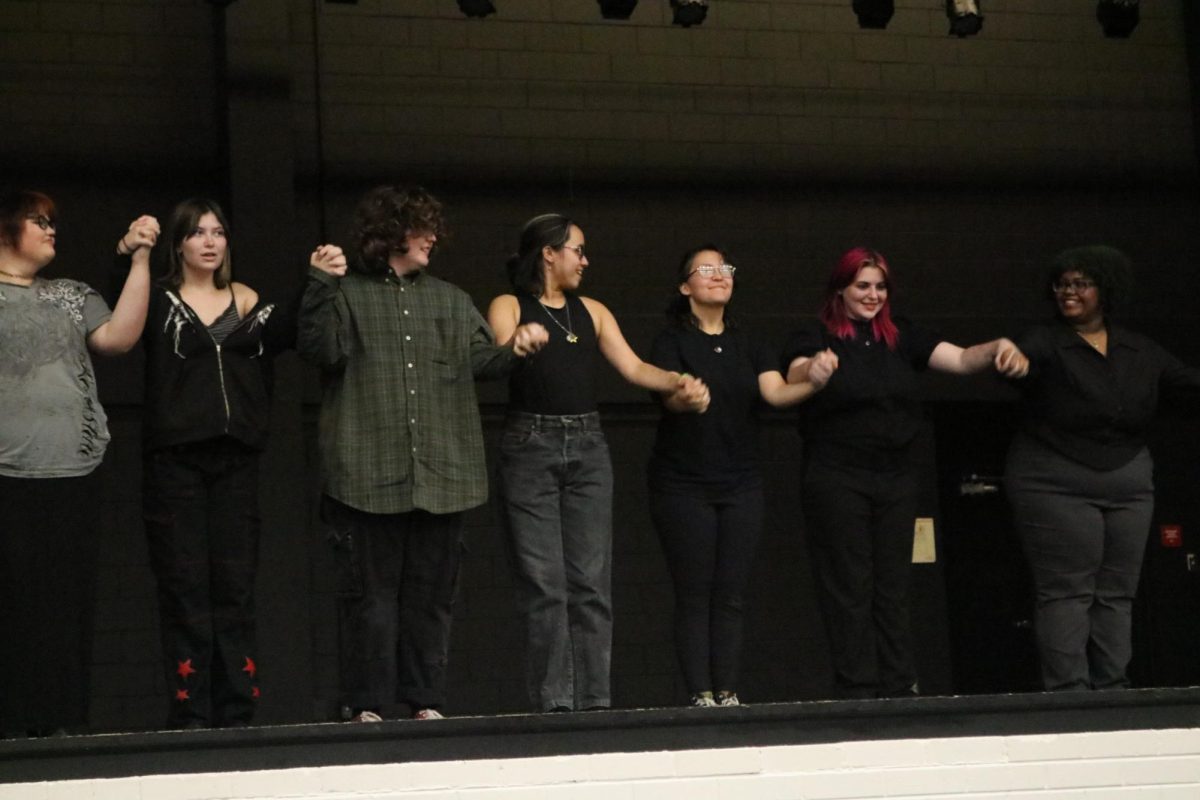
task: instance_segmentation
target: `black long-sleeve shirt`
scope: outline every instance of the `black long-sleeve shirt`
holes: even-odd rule
[[[1030,374],[1013,384],[1022,392],[1024,407],[1022,430],[1067,457],[1098,470],[1111,470],[1128,463],[1145,445],[1145,433],[1155,413],[1161,391],[1185,391],[1200,397],[1200,369],[1188,366],[1147,337],[1118,326],[1108,325],[1108,355],[1101,354],[1065,323],[1055,322],[1030,328],[1015,341],[1031,362]]]

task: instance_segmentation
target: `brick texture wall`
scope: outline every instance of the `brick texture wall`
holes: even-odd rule
[[[505,288],[501,266],[523,219],[557,209],[581,221],[592,260],[585,289],[612,307],[634,347],[644,352],[658,326],[674,263],[683,248],[711,239],[726,244],[740,265],[737,310],[744,323],[775,342],[815,305],[829,267],[845,247],[868,241],[888,255],[897,272],[900,309],[964,343],[1011,332],[1042,315],[1038,267],[1061,247],[1102,239],[1124,248],[1144,267],[1136,322],[1182,352],[1198,320],[1193,306],[1178,301],[1196,281],[1189,259],[1198,211],[1196,141],[1183,2],[1144,3],[1141,23],[1129,41],[1103,39],[1090,0],[1009,0],[984,3],[985,30],[966,41],[948,37],[940,0],[901,0],[887,31],[860,31],[847,0],[713,0],[707,22],[689,31],[670,26],[666,0],[642,0],[629,22],[605,22],[589,0],[495,0],[500,12],[484,20],[464,20],[452,0],[361,0],[353,5],[293,0],[238,0],[225,11],[223,49],[211,4],[197,0],[0,0],[0,99],[4,182],[46,188],[61,203],[65,224],[53,273],[106,285],[111,244],[137,213],[166,214],[177,199],[215,193],[231,204],[239,279],[275,296],[298,284],[313,244],[342,240],[353,201],[366,187],[385,180],[420,181],[446,200],[454,232],[433,266],[484,305]],[[264,463],[264,538],[259,590],[265,722],[323,719],[335,713],[336,641],[328,554],[313,521],[315,378],[291,355],[280,361],[274,435]],[[100,382],[115,434],[101,510],[105,534],[92,722],[101,729],[151,728],[162,719],[154,598],[139,513],[141,369],[137,355],[100,365]],[[600,389],[617,470],[615,691],[621,705],[667,704],[683,699],[669,639],[670,585],[645,509],[643,472],[657,414],[646,396],[607,372]],[[785,413],[766,424],[769,519],[751,602],[744,695],[753,700],[812,699],[829,691],[825,647],[809,583],[797,499],[798,440]],[[522,708],[519,640],[494,510],[473,512],[451,667],[452,711],[487,713]],[[923,684],[931,691],[951,691],[941,565],[915,572]],[[1005,398],[994,382],[929,380],[931,402]],[[502,413],[503,385],[482,388],[487,433],[494,440]],[[937,512],[931,457],[927,513]]]

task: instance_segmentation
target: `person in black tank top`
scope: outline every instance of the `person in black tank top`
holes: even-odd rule
[[[165,276],[151,289],[149,320],[143,333],[146,363],[143,439],[143,508],[151,565],[157,583],[169,728],[247,725],[252,720],[259,694],[254,605],[254,588],[260,533],[257,486],[260,451],[265,447],[270,403],[271,357],[294,343],[294,319],[261,300],[252,288],[232,280],[227,220],[219,206],[210,200],[191,199],[177,205],[166,228]]]
[[[668,308],[669,326],[655,338],[650,360],[661,368],[694,374],[709,386],[711,401],[707,414],[697,414],[674,393],[659,395],[663,410],[649,467],[650,510],[675,587],[674,633],[677,653],[692,705],[702,707],[740,705],[736,690],[742,641],[744,589],[749,580],[762,527],[764,501],[758,454],[758,412],[764,401],[779,408],[800,402],[822,387],[837,364],[831,352],[818,355],[805,383],[787,384],[775,356],[726,315],[733,292],[735,271],[720,248],[707,244],[685,253],[675,274],[675,292]]]
[[[673,393],[697,412],[707,407],[708,391],[700,380],[646,364],[630,349],[610,311],[600,302],[575,294],[588,264],[582,230],[559,213],[533,217],[522,230],[518,252],[507,263],[514,294],[499,295],[491,304],[487,318],[500,344],[506,344],[521,324],[538,322],[550,332],[549,343],[515,369],[510,379],[510,410],[499,459],[500,490],[516,581],[517,602],[526,632],[526,679],[530,702],[535,711],[563,711],[610,707],[611,618],[611,522],[613,478],[609,453],[596,410],[595,367],[599,353],[631,383],[654,391]]]

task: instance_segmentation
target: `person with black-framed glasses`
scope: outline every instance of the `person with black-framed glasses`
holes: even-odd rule
[[[1134,283],[1130,259],[1111,246],[1088,246],[1067,249],[1056,256],[1044,277],[1047,299],[1052,302],[1056,319],[1027,331],[1016,340],[1032,364],[1027,378],[1018,384],[1023,400],[1022,424],[1008,452],[1005,487],[1033,578],[1035,591],[1035,632],[1045,690],[1107,689],[1128,686],[1127,667],[1132,655],[1132,610],[1154,506],[1153,463],[1145,439],[1161,393],[1183,393],[1194,399],[1200,390],[1200,369],[1188,366],[1150,339],[1118,324]]]
[[[674,640],[690,706],[726,707],[739,705],[738,686],[744,615],[744,593],[750,577],[763,525],[764,501],[759,454],[759,412],[764,403],[782,408],[805,400],[825,385],[838,363],[831,350],[818,353],[805,381],[788,385],[781,372],[775,352],[741,326],[730,313],[736,268],[728,263],[723,249],[708,243],[685,252],[673,275],[673,293],[667,309],[668,325],[655,339],[649,360],[661,368],[697,376],[709,387],[710,403],[705,414],[695,413],[678,390],[657,395],[663,409],[648,470],[649,507],[675,587]]]
[[[529,702],[535,711],[569,711],[607,708],[611,706],[612,599],[611,588],[613,471],[598,411],[596,385],[598,363],[603,357],[630,383],[654,391],[678,392],[694,410],[707,406],[707,390],[699,379],[655,367],[639,358],[626,341],[613,314],[603,303],[576,293],[589,266],[583,230],[568,217],[553,213],[536,216],[523,225],[517,250],[506,263],[513,293],[497,296],[488,309],[488,320],[499,342],[506,343],[523,325],[540,324],[549,332],[549,340],[537,354],[517,366],[510,377],[508,418],[499,451],[499,482],[509,549],[516,579],[515,594],[525,633],[525,676]]]
[[[159,234],[158,222],[149,216],[138,217],[121,238],[116,249],[132,254],[133,267],[113,310],[88,284],[64,278],[46,279],[40,273],[55,259],[58,230],[56,204],[40,192],[20,191],[0,196],[0,398],[4,398],[0,422],[0,642],[0,734],[83,732],[87,723],[87,694],[98,541],[96,498],[104,494],[100,468],[110,437],[106,415],[99,401],[91,354],[114,355],[126,352],[136,344],[146,316],[149,287],[149,251]]]

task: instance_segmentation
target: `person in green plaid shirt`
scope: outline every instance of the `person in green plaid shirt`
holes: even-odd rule
[[[325,245],[315,250],[301,308],[297,349],[304,359],[321,369],[323,396],[319,424],[319,443],[322,462],[322,516],[331,530],[339,567],[342,705],[355,721],[379,721],[397,701],[407,705],[414,719],[438,719],[444,700],[452,602],[462,547],[463,513],[487,499],[486,465],[474,379],[504,377],[520,358],[541,348],[549,334],[538,324],[524,325],[505,347],[496,345],[490,328],[465,292],[425,271],[444,224],[441,203],[421,188],[380,186],[367,193],[356,208],[354,230],[358,253],[350,263],[338,246]]]

